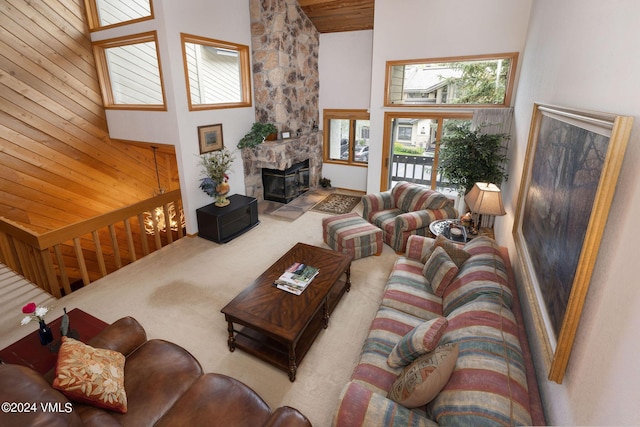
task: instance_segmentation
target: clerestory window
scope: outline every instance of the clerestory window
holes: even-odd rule
[[[481,106],[509,106],[513,87],[518,56],[517,52],[502,54],[480,55],[459,57],[394,61],[387,61],[386,74],[385,106],[439,107],[446,106],[456,107]]]
[[[105,108],[112,109],[166,110],[166,106],[158,50],[157,35],[155,31],[105,40],[93,43],[94,54]]]
[[[85,0],[85,5],[87,14],[89,30],[94,31],[151,19],[154,18],[152,0]]]
[[[186,73],[186,80],[189,109],[194,110],[251,106],[251,94],[249,46],[200,37],[181,33],[183,56]]]

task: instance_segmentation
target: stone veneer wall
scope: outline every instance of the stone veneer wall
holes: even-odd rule
[[[318,66],[319,34],[309,19],[302,11],[295,0],[250,0],[254,94],[256,114],[256,121],[274,123],[280,131],[290,131],[293,137],[300,128],[301,133],[308,133],[319,118],[318,102],[319,94],[319,75]]]
[[[310,187],[318,187],[322,166],[322,133],[313,127],[319,123],[319,81],[318,64],[319,34],[309,19],[301,10],[296,0],[250,0],[254,94],[256,121],[274,123],[280,132],[290,130],[292,139],[264,143],[254,148],[242,150],[246,194],[263,201],[263,189],[260,168],[267,168],[283,170],[300,161],[310,159]]]

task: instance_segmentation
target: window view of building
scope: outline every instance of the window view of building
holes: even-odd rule
[[[431,114],[405,113],[392,113],[388,113],[385,125],[389,129],[384,133],[390,135],[390,144],[392,152],[392,159],[390,167],[390,187],[400,181],[407,181],[422,184],[446,194],[456,194],[457,192],[442,175],[438,169],[439,152],[441,147],[441,141],[452,125],[463,123],[470,125],[472,120],[469,114],[450,114],[446,116]]]
[[[392,106],[402,105],[421,106],[452,105],[508,105],[515,72],[517,54],[505,54],[473,57],[408,61],[391,61],[387,63],[388,90],[386,94],[385,105]]]
[[[369,115],[366,110],[324,110],[323,115],[324,116],[325,162],[362,165],[368,163],[369,155],[369,140],[370,126]]]

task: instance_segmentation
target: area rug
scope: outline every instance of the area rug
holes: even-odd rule
[[[336,193],[332,193],[315,205],[313,206],[311,210],[321,212],[336,214],[343,214],[351,212],[361,201],[361,196],[348,195]]]

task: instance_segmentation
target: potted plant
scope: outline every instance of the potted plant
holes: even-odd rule
[[[228,176],[227,174],[234,159],[231,152],[226,149],[223,149],[202,155],[200,163],[205,178],[201,178],[200,188],[207,194],[212,197],[216,197],[215,205],[222,208],[230,203],[226,196],[228,194],[230,187],[228,183]]]
[[[482,134],[480,128],[471,131],[469,124],[456,124],[447,129],[447,135],[442,138],[442,143],[439,154],[439,168],[445,177],[461,192],[468,193],[476,182],[487,182],[500,186],[502,182],[508,180],[508,175],[505,170],[505,162],[507,158],[502,142],[509,139],[509,134]]]
[[[239,148],[251,148],[256,146],[262,143],[266,138],[273,139],[277,139],[277,129],[275,125],[270,123],[265,123],[255,122],[252,126],[251,130],[240,140],[237,146]],[[273,133],[276,136],[270,137]]]

